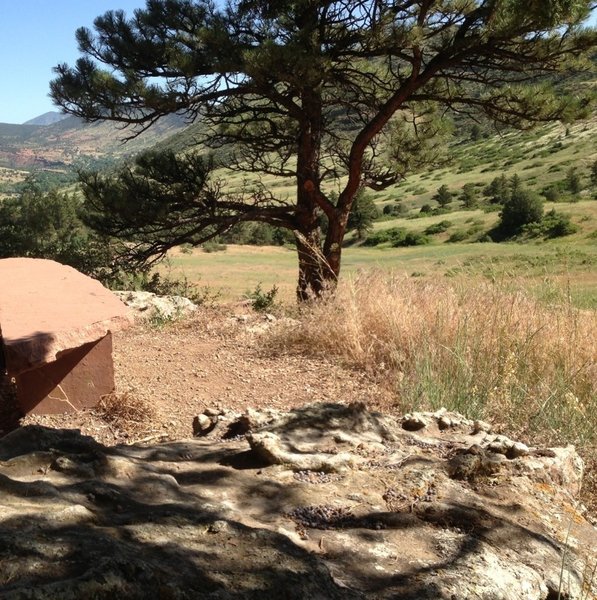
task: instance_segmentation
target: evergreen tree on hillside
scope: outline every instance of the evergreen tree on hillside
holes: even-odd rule
[[[524,226],[533,223],[537,223],[541,221],[543,217],[543,203],[540,197],[523,186],[519,182],[516,185],[511,187],[511,192],[509,197],[504,204],[500,216],[499,229],[501,234],[507,237],[514,236],[521,232]]]
[[[470,209],[475,207],[477,204],[477,193],[475,185],[472,183],[468,183],[463,186],[460,198],[462,201],[464,208]]]
[[[593,187],[597,188],[597,160],[595,160],[592,165],[591,167],[590,178],[591,183]]]
[[[434,194],[432,199],[438,203],[441,208],[445,208],[449,204],[451,203],[452,199],[452,194],[449,190],[448,185],[442,184],[438,189],[436,193]]]
[[[356,194],[351,213],[348,218],[347,231],[356,230],[357,240],[363,240],[373,228],[373,221],[379,217],[379,212],[371,196],[366,193],[363,188]]]
[[[582,188],[581,181],[580,177],[576,168],[572,167],[567,171],[565,183],[567,190],[574,194],[579,194]]]
[[[94,21],[95,33],[82,27],[76,34],[82,56],[73,67],[58,65],[51,87],[52,98],[64,111],[91,121],[110,120],[132,127],[131,135],[150,127],[163,116],[174,113],[203,121],[203,146],[223,150],[227,167],[255,177],[266,174],[291,179],[296,191],[291,201],[259,183],[231,193],[214,178],[209,162],[194,161],[188,155],[153,159],[123,170],[118,177],[89,176],[83,181],[96,229],[124,239],[122,250],[130,260],[146,265],[180,243],[199,244],[244,221],[259,221],[294,232],[299,262],[298,298],[305,299],[321,293],[340,273],[342,244],[357,192],[364,186],[380,190],[400,180],[407,170],[434,163],[442,153],[435,139],[441,130],[440,116],[447,108],[522,128],[536,123],[575,116],[587,110],[585,98],[559,96],[541,76],[583,67],[582,54],[595,47],[595,31],[580,28],[592,8],[592,0],[495,1],[327,0],[231,0],[225,5],[208,0],[150,0],[129,19],[120,11],[108,12]],[[327,192],[341,180],[342,184],[335,203]],[[167,190],[177,180],[181,196]],[[322,218],[327,222],[324,236],[319,228]],[[193,181],[204,186],[193,190]]]
[[[508,201],[511,193],[511,186],[505,174],[503,174],[498,177],[494,178],[484,190],[484,195],[490,198],[490,202],[494,204],[503,204]]]

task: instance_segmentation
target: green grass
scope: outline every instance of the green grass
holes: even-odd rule
[[[554,124],[526,132],[510,131],[501,135],[475,141],[455,141],[450,150],[452,161],[449,167],[434,171],[408,175],[406,181],[385,191],[386,198],[415,201],[417,206],[427,203],[433,204],[431,198],[441,184],[447,185],[451,191],[459,192],[466,183],[486,184],[503,172],[508,176],[518,173],[523,182],[538,191],[563,179],[567,168],[576,166],[587,184],[588,169],[597,156],[597,152],[594,142],[597,125],[597,117],[589,121],[581,122],[568,127],[568,136],[564,125]],[[590,192],[585,192],[585,196],[590,196]]]
[[[463,243],[449,244],[439,241],[429,245],[404,248],[376,248],[354,247],[343,249],[342,276],[347,277],[360,271],[378,268],[386,272],[432,279],[451,278],[464,281],[478,279],[508,281],[517,286],[528,287],[537,297],[549,302],[569,302],[581,308],[597,309],[597,245],[593,240],[577,239],[573,244],[565,238],[549,242],[517,243]],[[187,254],[176,252],[170,257],[170,268],[174,275],[185,275],[190,281],[222,291],[223,300],[237,300],[260,283],[265,291],[275,285],[279,288],[281,300],[293,300],[298,270],[295,250],[288,248],[230,246],[224,252],[206,253],[199,249]]]

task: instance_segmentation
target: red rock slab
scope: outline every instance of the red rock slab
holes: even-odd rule
[[[69,267],[50,260],[25,258],[0,259],[0,329],[3,341],[6,369],[10,376],[15,377],[23,372],[58,359],[61,354],[103,338],[109,332],[121,329],[131,322],[128,308],[113,294],[97,281]]]

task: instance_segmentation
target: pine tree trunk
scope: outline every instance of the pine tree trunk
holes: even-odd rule
[[[315,226],[311,231],[297,232],[297,246],[299,265],[299,280],[297,290],[297,297],[300,302],[312,300],[321,296],[324,292],[333,290],[336,285],[340,273],[342,244],[345,228],[339,220],[333,219],[329,224],[325,242],[322,249],[319,227]]]

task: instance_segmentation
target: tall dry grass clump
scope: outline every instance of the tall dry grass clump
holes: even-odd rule
[[[519,433],[544,433],[551,439],[564,439],[585,445],[597,439],[596,357],[597,337],[597,314],[565,306],[546,306],[521,290],[513,291],[491,282],[457,283],[450,281],[426,281],[374,272],[341,282],[335,294],[313,304],[300,316],[300,326],[275,333],[274,344],[308,353],[340,358],[347,364],[380,374],[393,389],[401,410],[446,407],[473,417],[492,419]]]

